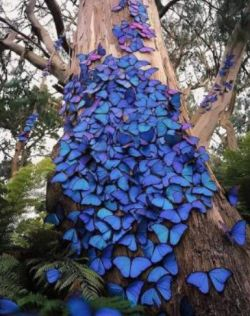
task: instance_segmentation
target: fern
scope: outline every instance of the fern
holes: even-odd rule
[[[26,281],[24,277],[26,275],[25,266],[18,261],[17,259],[10,255],[4,254],[0,257],[0,296],[7,297],[11,299],[13,299],[17,297],[26,293],[27,293],[27,291],[25,287],[26,285]]]
[[[48,269],[55,268],[59,269],[62,273],[62,278],[54,285],[54,290],[60,294],[62,292],[67,294],[77,292],[75,291],[80,291],[82,295],[85,299],[94,299],[98,297],[98,293],[103,289],[103,282],[100,276],[90,269],[83,263],[83,259],[79,260],[79,262],[68,257],[64,257],[57,260],[46,262],[40,259],[34,259],[29,261],[30,270],[37,285],[44,287],[44,290],[47,290],[49,286],[45,280],[45,273]]]
[[[44,316],[53,316],[57,315],[64,316],[68,315],[66,308],[66,307],[63,301],[55,299],[50,299],[46,296],[38,293],[29,293],[29,294],[18,300],[17,299],[17,304],[20,306],[21,310],[30,311],[30,310],[34,310],[39,311],[39,315]]]

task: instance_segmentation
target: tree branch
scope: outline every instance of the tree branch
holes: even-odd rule
[[[44,70],[47,65],[47,60],[38,55],[32,51],[27,49],[24,47],[20,45],[15,43],[14,41],[16,37],[16,33],[9,33],[4,40],[0,40],[0,51],[3,50],[8,49],[20,56],[25,58],[27,60],[33,65],[37,68],[41,70]],[[51,72],[60,82],[64,82],[66,80],[67,76],[67,69],[61,68],[56,64],[52,61]]]
[[[34,13],[35,6],[36,2],[36,0],[30,0],[27,5],[26,9],[26,13],[28,18],[31,23],[35,33],[39,39],[43,42],[46,47],[46,48],[51,55],[54,51],[54,44],[48,32],[40,23],[36,17]]]
[[[165,14],[166,14],[168,10],[178,2],[181,0],[171,0],[168,4],[164,6],[161,3],[161,7],[157,5],[157,8],[160,8],[159,15],[161,19]],[[158,2],[160,1],[156,1],[156,5],[157,3]]]
[[[58,37],[61,36],[62,36],[64,42],[63,43],[63,47],[65,51],[69,54],[70,52],[70,48],[67,42],[65,34],[65,29],[61,11],[60,8],[60,7],[56,0],[45,0],[45,2],[47,6],[50,11],[54,21]]]
[[[34,41],[28,36],[22,32],[20,31],[14,26],[5,19],[1,17],[0,16],[0,21],[4,23],[9,26],[10,29],[19,34],[24,38],[26,39],[41,50],[45,55],[45,56],[49,57],[49,55],[44,49],[44,48]]]

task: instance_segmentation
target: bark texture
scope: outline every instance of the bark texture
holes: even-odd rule
[[[189,228],[188,232],[176,250],[177,258],[179,263],[180,273],[173,283],[173,297],[171,301],[163,306],[163,310],[171,316],[180,316],[180,302],[183,296],[187,296],[189,301],[193,306],[197,316],[233,316],[240,315],[245,316],[250,315],[250,281],[249,246],[241,248],[232,245],[224,236],[218,221],[224,221],[230,228],[236,220],[240,219],[238,212],[230,206],[220,188],[214,199],[214,207],[204,216],[194,213],[188,222]],[[80,0],[78,31],[75,36],[74,57],[78,53],[86,53],[96,48],[100,41],[106,49],[108,54],[121,55],[121,52],[111,31],[114,24],[120,23],[122,19],[128,19],[128,12],[112,13],[111,9],[112,5],[116,4],[118,0]],[[160,68],[154,77],[173,88],[178,88],[178,83],[162,38],[160,23],[156,6],[154,0],[143,0],[148,7],[151,26],[155,29],[157,36],[154,40],[145,44],[155,47],[155,52],[137,56],[150,61],[152,66]],[[209,295],[203,295],[185,283],[185,278],[190,272],[201,270],[209,270],[217,266],[225,266],[233,271],[233,276],[229,281],[224,293],[220,295],[212,289]],[[47,207],[49,212],[53,212],[58,206],[68,212],[79,207],[63,195],[59,185],[48,184]],[[114,269],[106,278],[115,282],[119,279],[119,273]],[[72,63],[72,72],[78,73],[78,63],[75,57]],[[157,315],[159,310],[148,310],[147,315]],[[182,121],[187,118],[185,107],[182,111]],[[204,124],[203,129],[208,128]]]

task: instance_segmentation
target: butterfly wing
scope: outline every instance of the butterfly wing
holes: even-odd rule
[[[208,273],[211,281],[218,293],[219,292],[223,292],[226,284],[228,280],[232,275],[232,273],[229,269],[223,268],[217,268],[210,270]]]
[[[170,231],[170,243],[172,246],[176,246],[180,241],[183,235],[187,229],[189,227],[185,224],[176,224],[178,225],[174,225]]]
[[[142,257],[137,257],[133,259],[131,265],[131,269],[130,274],[131,278],[136,278],[143,272],[148,268],[151,266],[151,261],[149,259]]]
[[[46,271],[46,278],[48,282],[48,283],[53,284],[57,282],[60,278],[61,277],[61,273],[58,269],[52,268],[54,269],[50,269]]]
[[[158,290],[162,296],[166,301],[170,300],[172,296],[171,286],[172,282],[172,276],[166,275],[167,276],[163,276],[157,283],[156,286]]]
[[[117,256],[113,261],[114,264],[125,278],[128,278],[130,276],[131,264],[131,259],[125,256]],[[139,272],[138,276],[140,274]]]
[[[102,276],[104,275],[106,271],[101,259],[100,258],[96,258],[91,262],[90,267],[90,268],[100,275]]]
[[[153,224],[151,227],[153,231],[156,235],[159,241],[159,242],[163,243],[167,243],[169,235],[169,229],[165,226],[161,224]]]
[[[180,205],[177,210],[178,213],[182,221],[186,221],[189,217],[190,213],[192,209],[192,204],[190,203],[186,203],[181,205]]]
[[[169,221],[172,223],[180,223],[181,221],[180,217],[176,211],[174,210],[165,210],[160,213],[160,217]]]
[[[194,272],[190,274],[189,274],[186,280],[187,283],[192,285],[196,287],[201,293],[206,294],[209,292],[209,283],[208,276],[206,272]]]
[[[172,252],[166,256],[163,263],[164,268],[172,275],[174,275],[174,276],[178,274],[178,266],[174,252]]]
[[[142,281],[136,281],[132,283],[127,287],[126,292],[127,299],[134,305],[137,305],[139,299],[140,293],[141,295],[141,290],[144,284],[144,282]]]
[[[0,301],[0,315],[9,315],[15,313],[16,313],[20,310],[19,309],[18,305],[14,302],[8,299],[1,298]]]
[[[239,192],[237,191],[239,191],[239,187],[237,186],[233,186],[235,187],[230,188],[227,195],[229,203],[234,207],[236,207],[237,206],[239,197],[238,196]]]
[[[161,261],[165,256],[171,252],[172,252],[172,247],[166,244],[159,244],[155,246],[153,253],[150,259],[151,259],[152,263],[156,263]]]
[[[247,225],[245,220],[240,220],[236,222],[236,223],[229,232],[229,234],[235,243],[241,246],[242,246],[245,244],[246,240],[246,225]]]
[[[142,305],[157,306],[159,307],[161,304],[161,300],[157,292],[154,288],[151,288],[144,292],[141,298],[141,303]]]
[[[137,245],[135,237],[133,234],[127,234],[119,240],[119,244],[121,244],[128,247],[131,251],[136,251],[137,249]]]
[[[150,271],[150,272],[147,278],[148,282],[154,282],[154,283],[158,282],[159,279],[169,273],[168,272],[168,271],[162,267],[157,267]]]

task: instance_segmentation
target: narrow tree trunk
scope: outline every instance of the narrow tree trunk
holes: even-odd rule
[[[243,14],[247,22],[243,23],[242,21],[236,25],[228,44],[225,50],[224,56],[221,63],[221,68],[227,55],[233,55],[234,65],[229,71],[225,77],[221,77],[219,73],[218,73],[214,83],[218,85],[223,86],[223,82],[228,81],[226,82],[232,81],[233,85],[235,84],[241,65],[243,56],[244,56],[247,41],[249,38],[249,32],[250,22],[248,18],[250,11],[250,5],[249,3],[244,13]],[[193,134],[200,138],[200,145],[208,147],[213,133],[219,122],[220,117],[230,104],[231,100],[233,97],[233,90],[231,90],[218,97],[218,100],[212,104],[211,108],[207,111],[201,108],[195,113],[194,120],[195,124],[193,130]]]
[[[180,269],[180,273],[173,283],[173,297],[171,301],[165,304],[164,309],[170,316],[179,316],[180,300],[186,295],[193,306],[197,316],[217,316],[242,315],[246,316],[250,314],[250,270],[248,249],[234,246],[227,241],[219,226],[219,220],[224,221],[229,227],[240,218],[238,212],[229,205],[221,189],[215,196],[213,208],[204,216],[194,213],[188,223],[189,229],[181,244],[176,251]],[[80,0],[78,27],[75,38],[74,57],[78,53],[86,53],[95,49],[100,42],[110,55],[120,56],[121,52],[111,31],[114,24],[120,23],[122,19],[128,19],[128,12],[112,13],[111,9],[112,5],[117,4],[117,0]],[[148,7],[151,25],[157,33],[156,40],[145,43],[155,48],[155,52],[143,55],[137,54],[140,58],[149,60],[152,66],[160,68],[155,77],[174,89],[179,87],[167,53],[161,33],[160,23],[156,6],[154,0],[145,0],[144,2]],[[233,271],[234,275],[229,282],[223,295],[218,295],[213,289],[208,296],[200,294],[197,290],[186,285],[185,278],[189,273],[199,270],[208,270],[216,266],[225,266]],[[62,195],[59,185],[48,184],[48,191],[47,206],[49,212],[53,212],[58,205],[67,212],[79,207]],[[113,281],[120,279],[117,271],[112,271],[106,278]],[[78,63],[75,58],[71,66],[74,73],[78,73]],[[146,315],[157,315],[157,310],[151,310]],[[182,110],[183,120],[186,116],[185,108]]]
[[[19,170],[20,158],[23,152],[24,148],[24,143],[18,141],[16,144],[15,148],[15,152],[11,163],[11,177],[15,176],[18,170]]]

